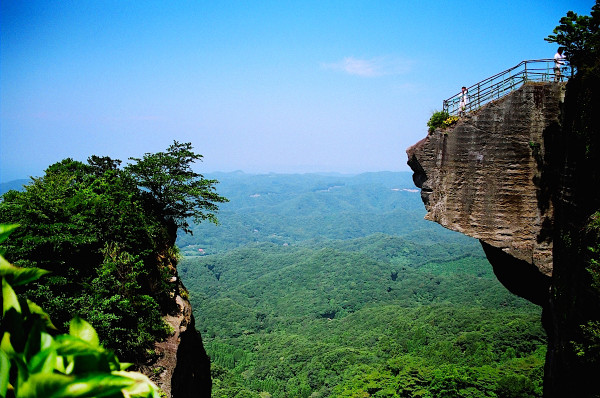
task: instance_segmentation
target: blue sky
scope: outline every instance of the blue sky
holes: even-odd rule
[[[405,149],[426,135],[426,124],[432,112],[441,108],[442,100],[458,92],[462,85],[468,86],[527,59],[552,58],[557,46],[543,41],[569,9],[588,16],[594,1],[354,1],[109,1],[38,1],[0,0],[0,182],[41,175],[47,166],[68,157],[84,161],[92,154],[123,160],[166,149],[173,141],[190,142],[205,159],[196,169],[201,172],[241,170],[252,173],[281,172],[324,172],[407,171]]]

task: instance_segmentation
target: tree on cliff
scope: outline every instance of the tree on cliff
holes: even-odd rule
[[[52,272],[42,283],[36,282],[24,292],[27,297],[43,305],[58,327],[65,327],[73,316],[80,315],[92,324],[107,347],[115,350],[126,359],[141,358],[152,343],[169,333],[160,317],[174,306],[171,297],[178,285],[169,282],[174,272],[177,250],[174,244],[177,226],[187,227],[184,217],[190,215],[215,220],[216,203],[227,200],[214,193],[215,180],[205,180],[189,170],[191,162],[201,156],[191,152],[191,144],[175,144],[165,153],[149,154],[128,168],[120,169],[120,161],[105,157],[91,156],[87,163],[68,159],[49,166],[42,177],[36,178],[21,192],[9,191],[0,198],[0,222],[21,225],[2,245],[7,257],[18,266],[43,268]]]
[[[566,16],[561,18],[560,23],[553,31],[554,35],[549,35],[545,40],[549,42],[556,43],[565,48],[565,55],[572,65],[578,68],[592,67],[599,62],[600,56],[600,0],[596,0],[596,4],[592,7],[591,16],[577,15],[574,11],[569,11]]]
[[[182,229],[187,233],[193,233],[189,227],[188,219],[192,217],[197,223],[207,219],[212,222],[217,223],[215,212],[218,208],[217,204],[229,201],[215,192],[214,184],[218,181],[204,179],[203,175],[194,172],[190,166],[197,160],[201,160],[202,155],[193,153],[191,143],[180,143],[175,140],[166,152],[146,153],[142,159],[132,158],[135,162],[125,168],[145,194],[149,194],[159,213],[164,219]]]

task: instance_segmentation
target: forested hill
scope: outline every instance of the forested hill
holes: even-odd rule
[[[127,166],[121,167],[122,160],[93,155],[84,162],[68,158],[49,166],[42,177],[34,178],[24,187],[18,183],[0,197],[0,252],[13,264],[26,275],[39,272],[40,279],[26,279],[27,287],[20,283],[15,291],[5,289],[5,273],[8,266],[1,257],[4,306],[3,316],[8,314],[8,296],[20,315],[22,309],[17,300],[44,308],[60,333],[71,329],[72,319],[84,318],[95,331],[85,333],[88,337],[94,334],[94,344],[116,352],[121,359],[132,363],[154,379],[166,395],[183,396],[189,390],[208,395],[210,390],[209,362],[190,316],[186,291],[177,274],[178,251],[175,244],[178,231],[188,232],[188,218],[197,221],[216,221],[214,213],[226,199],[216,193],[215,181],[206,180],[192,169],[192,164],[203,156],[193,152],[192,144],[174,141],[164,152],[146,153],[140,158],[130,158]],[[0,355],[2,362],[0,397],[7,391],[8,378],[16,391],[44,391],[44,396],[64,396],[56,391],[67,391],[70,384],[84,389],[89,396],[96,396],[95,387],[84,383],[92,382],[95,363],[105,371],[116,369],[85,348],[73,348],[83,354],[81,363],[67,366],[60,361],[40,360],[35,350],[42,350],[50,359],[57,357],[45,348],[50,344],[38,324],[27,321],[21,325],[21,315],[0,317],[0,332],[4,333]],[[188,362],[186,355],[176,355],[179,350],[194,359]],[[114,396],[111,391],[104,389],[101,394]],[[21,388],[26,379],[30,390]],[[27,338],[25,327],[32,329]],[[52,385],[50,390],[38,386]]]
[[[348,239],[361,237],[378,232],[397,235],[419,235],[427,239],[428,232],[436,230],[438,234],[445,234],[444,230],[434,224],[422,221],[425,211],[421,203],[419,190],[415,189],[410,172],[383,172],[354,175],[284,174],[271,174],[255,175],[236,172],[210,174],[206,177],[219,180],[219,191],[231,201],[220,206],[218,228],[207,224],[192,226],[193,235],[180,236],[177,242],[184,255],[212,254],[219,253],[254,242],[270,242],[278,244],[292,244],[307,240]]]
[[[422,219],[425,212],[410,173],[370,173],[353,176],[308,174],[298,175],[223,173],[208,176],[220,180],[219,191],[230,199],[219,211],[220,226],[192,226],[195,235],[179,238],[178,243],[185,257],[178,266],[179,274],[188,289],[198,327],[212,362],[213,398],[320,397],[535,397],[540,396],[545,343],[538,307],[509,293],[496,279],[477,241]]]

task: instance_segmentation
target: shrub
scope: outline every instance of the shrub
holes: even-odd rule
[[[25,285],[38,279],[47,272],[38,268],[18,268],[7,262],[0,253],[0,267],[2,314],[0,321],[1,342],[0,347],[0,397],[27,397],[31,398],[88,397],[94,396],[119,397],[160,398],[160,391],[148,378],[140,373],[124,371],[128,365],[119,361],[112,351],[106,350],[100,345],[98,335],[90,324],[78,317],[70,321],[69,334],[53,336],[50,333],[54,328],[48,315],[37,305],[31,301],[18,296],[13,288]],[[6,238],[14,226],[0,225],[0,242]]]
[[[444,111],[435,111],[432,115],[430,119],[427,123],[429,133],[432,133],[436,129],[442,127],[445,120],[447,120],[450,116],[448,112]]]
[[[447,119],[442,122],[442,128],[446,128],[456,124],[459,119],[459,117],[457,116],[449,116]]]

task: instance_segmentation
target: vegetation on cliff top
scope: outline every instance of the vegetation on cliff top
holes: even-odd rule
[[[553,31],[554,35],[549,35],[545,40],[549,42],[556,43],[564,47],[564,54],[571,64],[579,69],[595,67],[600,61],[600,2],[597,0],[591,11],[590,16],[584,15],[579,15],[573,11],[569,11],[566,16],[561,18],[560,23]]]
[[[0,222],[21,225],[2,246],[8,258],[18,266],[42,268],[52,273],[42,282],[35,282],[26,290],[17,291],[43,305],[59,329],[65,330],[71,318],[78,315],[90,322],[98,332],[103,344],[127,360],[141,359],[154,341],[167,335],[170,331],[160,316],[174,309],[173,297],[179,286],[177,282],[170,282],[175,273],[177,250],[174,244],[178,226],[186,230],[188,216],[215,221],[214,214],[218,203],[227,200],[214,192],[215,180],[208,180],[191,170],[191,164],[200,157],[192,152],[191,144],[173,143],[166,152],[146,155],[124,168],[120,168],[121,161],[92,155],[86,163],[67,159],[49,166],[42,177],[34,179],[22,192],[10,191],[4,194],[0,203]]]
[[[16,295],[14,288],[26,285],[44,275],[46,271],[36,268],[18,268],[8,263],[0,252],[0,306],[2,310],[0,314],[0,397],[54,398],[67,397],[71,398],[97,396],[120,398],[130,397],[147,398],[160,398],[159,389],[145,376],[139,373],[124,371],[129,365],[120,362],[114,354],[101,346],[97,333],[87,322],[79,318],[74,318],[69,325],[69,334],[54,335],[56,330],[49,317],[37,304]],[[15,226],[0,225],[0,242],[4,241]]]

